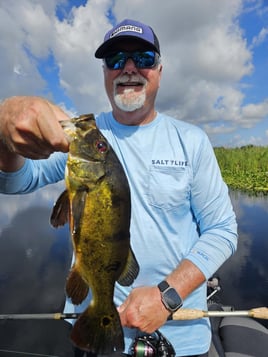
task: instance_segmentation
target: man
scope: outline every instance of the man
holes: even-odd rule
[[[114,149],[124,168],[130,184],[132,212],[131,221],[131,244],[140,267],[140,272],[132,287],[123,287],[117,284],[115,290],[115,299],[124,328],[126,348],[125,353],[130,353],[129,347],[139,330],[150,333],[159,328],[173,345],[177,356],[194,356],[206,354],[210,345],[210,327],[207,319],[188,321],[166,321],[172,311],[180,308],[182,301],[185,308],[206,309],[206,281],[235,250],[237,243],[236,222],[226,186],[223,181],[210,143],[206,135],[199,128],[159,113],[155,109],[155,100],[160,83],[162,71],[159,42],[153,30],[148,26],[139,22],[127,19],[117,25],[105,35],[103,44],[96,50],[95,57],[103,59],[104,84],[112,107],[111,113],[101,113],[96,118],[97,125]],[[1,105],[0,112],[1,153],[0,160],[0,186],[3,193],[25,193],[63,178],[68,142],[58,121],[68,118],[58,107],[41,98],[17,97],[8,99]]]

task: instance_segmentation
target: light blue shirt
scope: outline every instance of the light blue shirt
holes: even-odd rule
[[[227,187],[223,181],[212,147],[206,135],[201,129],[189,124],[158,113],[154,121],[142,126],[128,126],[118,123],[110,113],[102,113],[96,118],[97,125],[115,151],[125,170],[131,190],[131,244],[140,267],[140,272],[132,287],[123,287],[116,283],[114,302],[119,305],[124,301],[132,288],[145,285],[156,285],[175,269],[182,259],[189,259],[209,278],[236,249],[237,243],[237,226]],[[3,193],[26,193],[44,185],[55,182],[63,178],[67,154],[55,153],[48,160],[32,161],[27,159],[23,168],[15,173],[8,174],[0,173],[0,188]],[[209,321],[205,319],[190,321],[169,321],[160,330],[174,346],[177,355],[189,355],[205,353],[209,348],[211,335]],[[203,284],[184,300],[184,308],[206,309],[206,284]],[[125,329],[126,353],[137,331],[133,329]],[[83,311],[88,301],[75,308],[67,299],[66,312]]]

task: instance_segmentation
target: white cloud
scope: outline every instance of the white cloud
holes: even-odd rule
[[[21,66],[22,65],[17,64],[19,65],[14,65],[13,72],[14,70],[14,73],[20,76],[22,76],[26,75],[26,74]]]
[[[233,127],[227,126],[224,124],[220,124],[217,126],[212,126],[208,124],[205,124],[204,127],[205,131],[209,134],[207,135],[222,134],[227,133],[231,133],[236,129]]]
[[[103,86],[101,62],[94,57],[95,50],[102,41],[105,33],[111,26],[107,19],[106,14],[111,4],[109,0],[90,0],[85,7],[81,7],[73,10],[71,18],[71,21],[56,22],[55,31],[56,29],[56,38],[53,50],[60,67],[61,84],[72,98],[80,112],[94,112],[108,108],[108,101]]]
[[[265,42],[267,38],[268,34],[268,27],[264,28],[262,28],[258,35],[253,38],[251,48],[257,47],[258,46]]]
[[[59,70],[59,83],[75,105],[71,112],[97,112],[109,109],[109,104],[104,90],[101,61],[94,58],[95,49],[102,42],[104,34],[112,26],[106,15],[112,12],[117,22],[127,17],[138,19],[151,25],[155,30],[160,40],[163,66],[163,76],[156,107],[178,118],[198,124],[213,135],[226,132],[227,128],[251,127],[264,119],[267,114],[267,101],[245,104],[245,95],[239,83],[245,76],[250,76],[253,72],[253,49],[248,47],[237,18],[243,10],[244,1],[240,0],[219,1],[209,0],[168,0],[168,4],[160,0],[147,0],[144,7],[144,0],[89,0],[86,5],[73,9],[62,22],[56,16],[56,8],[62,3],[55,0],[42,1],[38,0],[12,0],[8,1],[0,0],[0,51],[5,54],[1,57],[0,74],[5,86],[1,86],[0,98],[18,94],[36,94],[43,93],[52,98],[50,91],[44,92],[47,85],[37,69],[37,59],[45,58],[52,53]],[[267,28],[263,28],[253,41],[256,46],[267,37]]]
[[[45,56],[49,49],[49,44],[51,40],[50,32],[53,33],[49,16],[49,14],[45,14],[43,7],[36,1],[20,0],[22,1],[11,0],[7,2],[3,0],[0,3],[0,30],[1,34],[0,41],[0,50],[1,56],[0,73],[1,77],[0,98],[4,98],[11,95],[28,94],[40,94],[45,87],[46,83],[38,71],[36,62],[34,58],[28,55],[27,51],[31,50],[34,56]]]
[[[251,104],[245,105],[242,109],[242,115],[244,119],[250,122],[253,121],[258,121],[264,117],[268,116],[268,100],[267,98],[264,102],[256,104]]]

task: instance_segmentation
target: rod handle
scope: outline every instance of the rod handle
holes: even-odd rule
[[[204,311],[195,309],[180,309],[173,313],[172,318],[174,320],[193,320],[202,318],[206,316]]]
[[[175,312],[172,316],[173,321],[174,320],[190,320],[199,319],[205,317],[221,317],[232,316],[249,317],[259,319],[268,319],[268,308],[266,307],[258,307],[260,308],[255,308],[250,310],[244,311],[206,311],[194,309],[180,309]]]
[[[249,312],[249,316],[254,318],[261,319],[268,319],[268,308],[266,307],[258,307],[260,308],[255,308],[250,310]]]

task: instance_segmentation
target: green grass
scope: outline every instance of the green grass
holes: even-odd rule
[[[218,147],[214,148],[215,153],[225,182],[230,188],[248,192],[253,194],[258,193],[268,194],[268,147],[262,147],[249,145],[238,148],[228,148]]]

